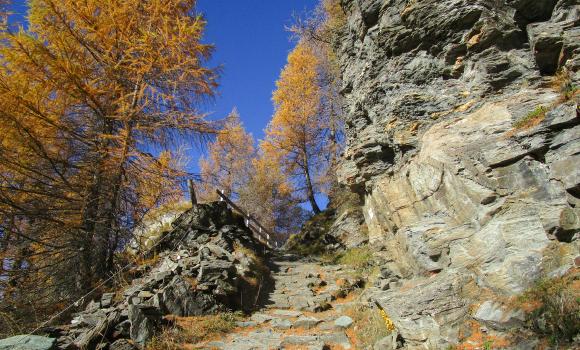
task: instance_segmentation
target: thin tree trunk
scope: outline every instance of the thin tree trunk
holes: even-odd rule
[[[306,182],[307,192],[307,196],[310,203],[313,211],[315,214],[319,214],[321,211],[316,202],[312,183],[308,164],[306,156],[305,159],[304,165],[304,170]]]
[[[99,220],[99,215],[101,202],[101,185],[102,171],[99,163],[103,160],[99,160],[95,166],[92,181],[87,191],[82,213],[82,224],[80,232],[80,237],[76,237],[76,246],[78,250],[79,261],[77,281],[77,291],[83,293],[91,287],[93,279],[93,253],[96,225]]]
[[[119,197],[121,192],[124,174],[125,174],[125,163],[128,157],[129,150],[132,134],[132,127],[130,122],[126,127],[126,134],[123,141],[123,147],[119,161],[119,165],[111,184],[112,188],[110,196],[108,198],[108,203],[105,204],[106,210],[103,216],[103,222],[98,225],[96,230],[97,250],[98,254],[95,263],[95,274],[97,278],[104,279],[112,268],[112,256],[113,252],[111,238],[116,234],[113,232],[115,229],[115,219],[118,214]]]
[[[115,227],[115,219],[118,214],[118,208],[123,181],[125,174],[125,166],[129,153],[129,149],[133,135],[133,116],[129,115],[124,127],[126,133],[123,138],[122,150],[117,169],[111,182],[112,189],[110,195],[106,198],[107,202],[104,205],[105,211],[103,216],[103,222],[98,225],[96,230],[97,250],[98,254],[95,263],[95,274],[97,278],[104,279],[113,267],[112,263],[113,261],[112,256],[114,252],[112,248],[112,241],[111,237],[119,233],[114,233]],[[133,100],[131,104],[131,111],[135,110],[139,99],[138,94],[140,87],[140,83],[136,83],[134,89],[133,96]]]

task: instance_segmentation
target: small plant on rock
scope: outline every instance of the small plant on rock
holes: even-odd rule
[[[557,73],[552,79],[551,85],[555,91],[561,94],[561,102],[565,102],[570,100],[576,96],[580,90],[572,81],[570,74],[568,70],[564,68]]]
[[[513,126],[516,129],[525,129],[533,127],[539,124],[545,118],[546,114],[549,110],[546,106],[539,106],[530,112],[525,116],[514,123]]]
[[[385,323],[386,328],[390,331],[394,331],[395,329],[395,327],[394,323],[388,315],[384,310],[380,309],[379,312],[381,316]]]
[[[570,100],[575,96],[577,95],[580,90],[580,89],[577,85],[571,84],[570,85],[566,87],[563,93],[564,94],[564,98],[566,101]]]

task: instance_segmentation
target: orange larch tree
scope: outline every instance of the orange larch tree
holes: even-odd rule
[[[287,64],[283,70],[279,79],[276,83],[277,88],[272,96],[275,106],[275,113],[266,131],[266,137],[261,146],[265,156],[275,159],[282,172],[291,178],[296,184],[297,191],[303,194],[304,200],[310,202],[312,209],[316,214],[320,212],[315,197],[327,184],[320,181],[323,177],[328,168],[329,138],[330,125],[328,116],[322,112],[321,97],[321,91],[318,84],[319,75],[317,69],[319,61],[311,47],[303,43],[299,43],[289,55]]]
[[[225,126],[217,135],[214,141],[209,144],[207,156],[200,159],[199,163],[201,174],[201,182],[199,185],[199,198],[204,201],[213,200],[217,200],[216,189],[223,190],[225,194],[233,199],[238,199],[242,188],[246,187],[251,176],[252,170],[252,160],[255,156],[254,140],[252,135],[246,132],[240,119],[238,112],[234,109],[226,119]]]
[[[346,15],[340,4],[340,0],[321,0],[316,8],[305,18],[296,18],[295,23],[290,30],[299,42],[310,47],[312,51],[317,58],[318,86],[321,102],[321,111],[329,121],[329,145],[327,156],[329,160],[329,165],[326,175],[326,183],[330,184],[329,191],[333,191],[338,186],[337,179],[335,174],[339,159],[344,146],[344,121],[342,113],[343,98],[340,93],[342,86],[340,67],[335,51],[335,47],[346,25]]]
[[[0,238],[4,252],[0,280],[0,303],[16,310],[15,319],[30,317],[29,306],[38,310],[39,303],[52,304],[49,299],[67,301],[106,279],[113,268],[114,254],[130,236],[132,228],[151,207],[173,199],[178,193],[178,183],[184,174],[177,166],[171,151],[178,135],[193,137],[214,131],[214,127],[197,108],[200,101],[213,95],[217,76],[215,70],[205,67],[213,47],[201,43],[206,21],[195,11],[196,0],[29,0],[29,28],[12,33],[3,31],[0,48]],[[23,308],[17,302],[31,300],[30,295],[35,295],[34,303]],[[149,149],[166,150],[155,155],[148,153]],[[36,320],[27,320],[19,323],[32,325]]]
[[[301,199],[295,195],[296,193],[293,183],[282,172],[276,160],[260,152],[252,161],[251,175],[248,182],[240,191],[240,196],[239,200],[240,204],[262,223],[269,230],[277,234],[277,238],[280,242],[284,242],[290,234],[297,233],[304,222],[306,218],[306,213],[300,206]]]

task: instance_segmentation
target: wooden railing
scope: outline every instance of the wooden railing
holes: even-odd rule
[[[220,201],[225,201],[233,209],[239,213],[244,217],[246,226],[253,232],[255,238],[259,240],[263,244],[271,248],[278,248],[279,245],[277,241],[273,239],[274,235],[267,229],[256,219],[249,213],[246,212],[225,195],[222,190],[215,190],[220,198]]]

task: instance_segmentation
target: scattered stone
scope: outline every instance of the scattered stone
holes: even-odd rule
[[[130,336],[135,342],[141,346],[145,345],[146,342],[153,337],[160,324],[162,315],[156,307],[131,305],[129,307],[128,313],[131,326],[130,329]]]
[[[308,350],[325,350],[329,348],[323,343],[325,342],[320,341],[319,341],[312,344],[308,345]]]
[[[340,328],[345,329],[349,327],[353,324],[354,321],[350,317],[346,316],[342,316],[337,319],[336,319],[334,323],[337,328]]]
[[[262,324],[267,322],[273,319],[273,317],[266,314],[256,313],[251,316],[251,320],[259,324]]]
[[[344,332],[339,332],[337,333],[323,334],[319,336],[319,339],[323,341],[326,344],[335,344],[339,345],[344,349],[351,349],[352,346],[348,337]]]
[[[303,315],[303,313],[298,311],[286,310],[274,310],[273,312],[272,310],[272,315],[286,317],[294,318],[295,317],[299,317]]]
[[[151,298],[154,295],[149,291],[140,291],[137,296],[138,298],[145,299]]]
[[[317,336],[308,335],[304,336],[298,335],[291,335],[286,337],[282,340],[281,345],[285,346],[292,345],[302,345],[316,342],[319,340]]]
[[[224,349],[233,350],[275,349],[279,348],[281,344],[281,334],[268,329],[269,330],[261,330],[248,333],[238,337],[234,337],[233,341],[225,345]]]
[[[313,317],[301,316],[294,322],[294,326],[295,328],[299,328],[310,329],[315,327],[321,322],[320,320]]]
[[[100,304],[101,308],[109,308],[112,304],[113,299],[115,295],[115,293],[104,293],[101,297],[101,299]]]
[[[271,326],[273,329],[277,329],[284,330],[289,329],[293,326],[292,322],[286,319],[283,319],[275,318],[270,321]]]
[[[373,347],[373,350],[395,350],[398,348],[397,339],[397,335],[399,335],[395,332],[392,332],[392,333],[376,342]]]
[[[522,325],[525,321],[525,315],[523,311],[518,309],[511,309],[497,302],[490,300],[483,303],[477,310],[473,318],[496,329],[508,329],[512,327]]]
[[[330,322],[324,321],[325,322],[321,322],[318,326],[318,330],[319,329],[322,331],[327,331],[334,330],[335,328],[334,322]]]
[[[252,321],[240,321],[236,322],[236,324],[237,327],[245,328],[254,327],[258,325],[258,322]]]

